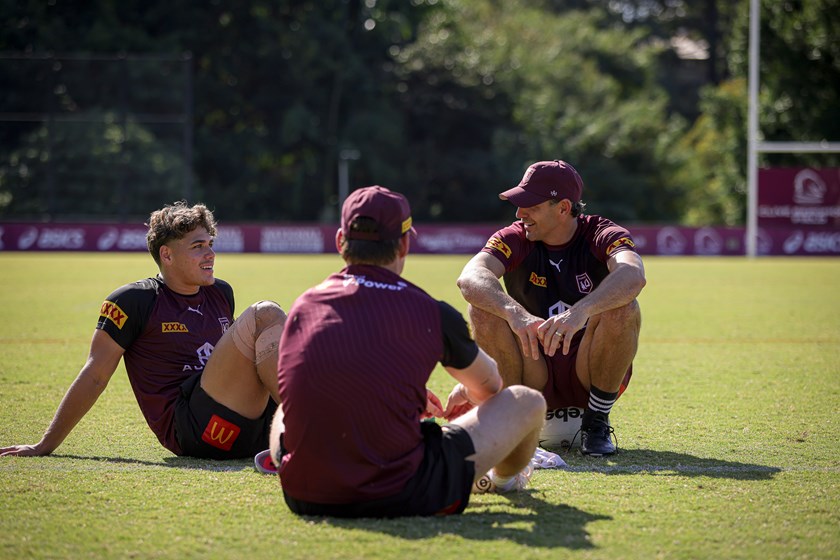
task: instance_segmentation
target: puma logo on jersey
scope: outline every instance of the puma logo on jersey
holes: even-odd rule
[[[201,316],[203,316],[203,314],[200,310],[200,304],[195,308],[194,308],[190,306],[187,307],[187,311],[190,311],[198,314]]]
[[[563,261],[565,259],[560,259],[560,260],[556,262],[552,261],[549,257],[549,263],[557,269],[558,273],[561,272],[560,265]]]

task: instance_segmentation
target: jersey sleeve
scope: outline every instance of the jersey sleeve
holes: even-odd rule
[[[599,226],[593,240],[593,246],[595,253],[601,261],[605,262],[611,257],[619,252],[628,251],[636,252],[635,243],[629,231],[625,228],[605,219]]]
[[[443,357],[440,361],[442,365],[462,370],[472,364],[478,354],[478,346],[470,335],[466,322],[461,314],[446,302],[439,301],[444,347]]]
[[[509,272],[519,266],[529,252],[531,244],[527,240],[524,234],[524,230],[520,222],[516,222],[508,226],[499,230],[492,235],[481,250],[481,252],[487,253],[497,258],[505,266],[505,272]]]
[[[142,332],[152,311],[158,287],[154,279],[148,279],[120,287],[109,295],[100,308],[99,317],[96,328],[104,331],[124,349],[127,349]]]

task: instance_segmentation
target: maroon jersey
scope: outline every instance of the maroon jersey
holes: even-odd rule
[[[174,406],[181,384],[194,373],[202,371],[216,344],[233,320],[234,304],[233,290],[227,282],[217,279],[213,285],[200,287],[198,293],[187,296],[176,293],[168,288],[159,277],[142,280],[123,286],[112,293],[102,305],[96,328],[105,331],[125,350],[124,363],[135,396],[145,419],[164,447],[177,454],[181,452],[174,435],[173,416]]]
[[[595,289],[608,274],[607,261],[609,257],[621,251],[635,251],[635,245],[628,230],[602,217],[593,215],[582,215],[577,218],[577,228],[571,240],[564,245],[554,246],[527,240],[523,224],[518,221],[494,233],[482,250],[500,260],[505,266],[504,282],[508,294],[533,315],[544,318],[560,314]]]
[[[398,494],[414,474],[425,452],[419,419],[426,406],[426,384],[437,362],[460,369],[471,364],[479,351],[461,315],[454,308],[429,296],[423,290],[380,266],[351,265],[303,294],[290,309],[281,339],[278,369],[279,390],[284,412],[284,455],[279,471],[284,492],[298,500],[323,504],[339,504],[368,501]]]

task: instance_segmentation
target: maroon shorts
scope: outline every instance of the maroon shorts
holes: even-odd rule
[[[582,384],[578,377],[576,370],[576,361],[579,347],[583,336],[583,332],[577,332],[571,343],[569,354],[563,356],[562,347],[557,350],[553,357],[544,356],[548,371],[548,380],[542,392],[549,410],[568,407],[587,408],[589,397],[589,391]],[[619,396],[623,393],[629,383],[632,373],[632,363],[627,371],[619,389]]]

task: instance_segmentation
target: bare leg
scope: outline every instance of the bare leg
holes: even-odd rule
[[[541,391],[547,382],[548,376],[547,365],[543,359],[534,360],[530,357],[523,357],[521,343],[505,321],[495,315],[470,305],[467,309],[474,336],[478,345],[488,353],[496,362],[505,387],[516,385],[524,385]]]
[[[633,301],[628,305],[591,317],[578,351],[576,366],[577,374],[583,386],[588,389],[593,385],[606,392],[616,392],[636,354],[641,324],[640,308],[637,302]]]
[[[470,435],[475,449],[474,459],[476,480],[493,467],[500,476],[513,476],[529,464],[538,443],[538,438],[544,422],[546,411],[545,401],[540,393],[521,385],[516,385],[505,389],[466,414],[456,419],[451,423],[463,426]]]
[[[247,418],[255,419],[261,416],[270,397],[279,402],[277,379],[277,365],[279,340],[286,317],[285,312],[274,302],[262,301],[254,304],[244,311],[218,342],[202,374],[201,385],[207,394],[217,402]]]

